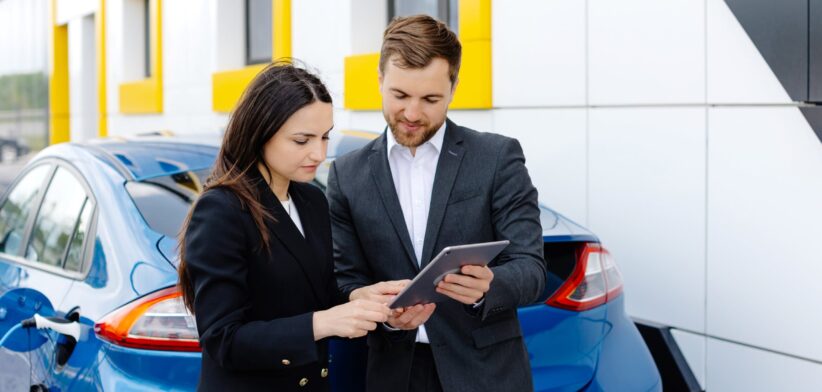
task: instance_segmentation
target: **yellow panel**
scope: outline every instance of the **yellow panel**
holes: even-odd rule
[[[459,35],[462,43],[478,40],[491,40],[491,0],[460,0],[458,13],[459,17]]]
[[[100,0],[98,12],[95,17],[95,27],[97,71],[98,103],[98,134],[101,138],[107,136],[107,112],[106,67],[106,47],[105,32],[106,26],[105,21],[106,15],[105,6],[106,0]]]
[[[141,114],[162,113],[162,93],[161,82],[154,78],[144,80],[133,82],[123,83],[119,85],[120,107],[120,112],[126,114]]]
[[[344,108],[351,110],[380,110],[381,106],[381,97],[379,89],[378,73],[379,53],[373,53],[345,57],[344,70],[345,79],[344,82],[344,89],[345,93],[344,102]]]
[[[491,45],[490,41],[475,41],[473,42],[463,43],[462,65],[460,71],[458,84],[454,99],[449,107],[452,109],[492,109],[491,57]]]
[[[273,0],[272,9],[272,27],[273,25],[272,54],[273,60],[284,58],[289,58],[292,56],[291,19],[291,0]]]
[[[143,80],[123,83],[119,86],[120,103],[120,112],[126,114],[150,114],[163,112],[163,83],[162,50],[162,0],[149,0],[149,18],[151,65],[151,77]],[[132,48],[132,50],[139,50],[139,48]]]
[[[494,106],[492,101],[491,44],[491,0],[459,0],[459,35],[463,47],[462,62],[459,78],[460,82],[450,109],[490,109]],[[381,100],[378,87],[377,72],[379,53],[349,56],[345,58],[345,97],[344,108],[350,110],[381,110]]]
[[[231,112],[247,86],[258,73],[268,65],[266,64],[259,64],[236,70],[217,72],[212,75],[212,106],[214,111],[219,112]]]
[[[69,77],[68,72],[68,33],[66,25],[60,26],[56,25],[56,0],[52,0],[50,4],[51,34],[51,47],[49,53],[50,60],[49,79],[49,144],[55,144],[70,141]]]

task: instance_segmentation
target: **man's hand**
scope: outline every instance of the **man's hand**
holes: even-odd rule
[[[387,324],[394,328],[405,330],[411,330],[415,329],[427,321],[436,308],[436,304],[431,303],[423,305],[420,304],[403,308],[395,309],[391,316],[388,317]]]
[[[460,274],[448,274],[437,285],[436,291],[466,305],[474,304],[484,297],[490,288],[490,284],[494,277],[493,272],[486,266],[466,265],[461,268]]]
[[[388,281],[380,282],[372,285],[359,288],[352,291],[349,296],[349,301],[353,301],[359,299],[367,300],[386,304],[390,303],[396,295],[410,283],[410,280],[406,280]]]

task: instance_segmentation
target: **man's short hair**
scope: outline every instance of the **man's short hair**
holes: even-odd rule
[[[433,59],[439,57],[445,59],[449,65],[449,77],[452,84],[456,81],[461,61],[461,45],[456,34],[443,23],[427,15],[417,15],[406,17],[395,17],[385,29],[379,63],[379,72],[384,73],[387,62],[395,53],[398,57],[392,60],[397,67],[416,69],[425,67],[430,64]]]

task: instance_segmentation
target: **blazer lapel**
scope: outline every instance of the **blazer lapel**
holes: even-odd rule
[[[297,188],[292,186],[289,192],[297,208],[305,232],[306,238],[304,238],[281,204],[260,175],[258,183],[258,187],[263,205],[270,211],[277,222],[268,221],[267,224],[271,231],[291,254],[295,258],[310,284],[318,303],[325,305],[327,301],[324,300],[321,270],[322,272],[322,261],[309,245],[307,237],[311,234],[311,226],[315,225],[308,200],[298,192],[290,192]]]
[[[387,216],[388,216],[397,235],[400,239],[409,261],[413,266],[414,270],[418,272],[420,268],[416,260],[408,230],[396,192],[387,157],[386,134],[390,130],[386,129],[380,138],[376,140],[369,157],[369,164],[374,182],[375,186],[379,193]]]
[[[435,244],[444,216],[447,204],[460,167],[464,152],[462,145],[462,132],[453,122],[447,120],[444,138],[433,184],[432,191],[421,262],[423,267],[430,261]]]

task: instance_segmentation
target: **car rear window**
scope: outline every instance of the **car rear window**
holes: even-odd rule
[[[176,237],[180,230],[190,207],[193,202],[202,191],[204,182],[210,173],[211,168],[192,171],[186,171],[166,176],[155,177],[139,181],[133,181],[126,183],[126,189],[148,226],[154,231],[170,237]]]

